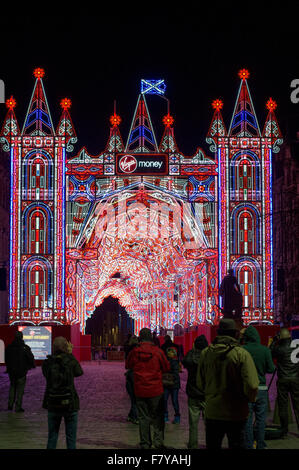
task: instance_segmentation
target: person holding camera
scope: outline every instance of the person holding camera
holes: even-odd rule
[[[291,335],[288,329],[284,327],[280,331],[274,338],[270,346],[272,357],[276,361],[277,369],[277,399],[278,409],[281,427],[284,437],[286,437],[288,432],[288,395],[290,394],[298,430],[299,430],[299,363],[293,362],[292,357],[294,350],[291,344],[292,340]]]

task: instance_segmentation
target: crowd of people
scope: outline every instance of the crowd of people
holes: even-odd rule
[[[179,395],[181,366],[185,367],[188,373],[187,386],[189,430],[188,449],[198,449],[198,427],[200,416],[204,418],[206,449],[221,449],[224,437],[227,436],[229,449],[266,449],[265,432],[269,399],[266,375],[277,373],[277,400],[280,422],[280,434],[283,439],[288,434],[288,395],[290,394],[297,425],[299,431],[299,363],[292,361],[291,333],[284,327],[268,346],[262,345],[258,330],[252,325],[240,330],[233,318],[222,318],[219,324],[216,337],[210,345],[204,335],[199,336],[194,340],[193,348],[184,355],[181,347],[173,342],[168,335],[160,348],[159,339],[146,328],[142,329],[138,338],[132,337],[125,346],[127,378],[130,374],[130,392],[131,402],[135,404],[134,421],[129,413],[128,419],[139,425],[140,447],[146,449],[163,449],[165,423],[169,422],[168,399],[170,395],[174,411],[174,424],[180,424],[180,416]]]
[[[222,318],[219,323],[216,337],[209,345],[205,335],[200,335],[195,339],[192,349],[185,355],[182,347],[174,343],[168,335],[161,346],[158,337],[147,328],[140,329],[139,337],[130,335],[125,345],[126,389],[130,398],[129,421],[139,426],[140,449],[164,449],[164,439],[165,423],[169,423],[169,395],[172,403],[174,417],[172,423],[180,425],[180,413],[179,392],[181,385],[180,374],[183,366],[188,374],[186,389],[188,404],[189,432],[188,449],[198,449],[198,426],[201,415],[205,424],[205,440],[207,449],[220,449],[225,435],[230,449],[261,449],[266,449],[265,430],[268,406],[268,391],[266,375],[277,373],[277,400],[282,438],[288,435],[288,398],[290,394],[297,425],[299,431],[299,363],[294,361],[291,335],[287,328],[282,328],[280,332],[267,347],[261,344],[258,330],[251,325],[240,330],[232,318]],[[84,374],[81,366],[72,353],[72,345],[62,336],[53,341],[53,353],[42,363],[42,372],[47,382],[42,406],[48,410],[48,449],[56,449],[60,425],[64,418],[67,448],[76,449],[76,439],[79,404],[79,397],[74,385],[74,378]],[[14,340],[6,349],[5,359],[10,381],[8,409],[19,413],[24,411],[22,404],[27,372],[36,365],[30,347],[24,344],[21,332],[17,332]]]

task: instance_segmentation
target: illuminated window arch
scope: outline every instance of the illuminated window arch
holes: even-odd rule
[[[53,199],[53,164],[51,156],[43,150],[38,152],[34,151],[27,154],[23,161],[23,173],[22,177],[23,181],[23,195],[28,199]]]
[[[52,234],[53,226],[53,218],[52,213],[48,206],[40,202],[39,205],[34,204],[29,206],[23,213],[23,253],[34,254],[50,254],[53,250],[53,238]]]
[[[259,263],[255,259],[247,257],[249,258],[241,258],[233,264],[232,268],[235,270],[236,276],[242,292],[243,296],[243,307],[252,309],[261,307],[262,300],[261,289],[261,269]]]
[[[231,253],[238,254],[260,254],[261,250],[261,232],[260,215],[258,210],[253,204],[248,204],[235,207],[231,214],[230,219],[231,247]]]
[[[255,153],[251,151],[241,151],[234,155],[230,162],[230,196],[231,200],[260,200],[261,196],[261,174],[260,161]]]
[[[22,284],[23,288],[22,303],[22,308],[30,308],[38,309],[50,307],[49,303],[51,302],[52,296],[52,268],[50,264],[46,259],[34,257],[25,262],[22,269]]]

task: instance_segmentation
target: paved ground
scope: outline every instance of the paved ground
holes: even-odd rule
[[[126,421],[129,408],[129,400],[125,387],[124,362],[93,361],[88,363],[82,363],[84,375],[76,379],[76,387],[80,397],[81,407],[79,415],[77,449],[138,449],[138,426]],[[25,413],[20,414],[7,410],[7,401],[9,385],[9,380],[4,366],[0,366],[0,449],[45,449],[47,440],[47,411],[41,408],[45,384],[40,367],[30,371],[27,376],[27,381],[23,403]],[[181,410],[181,425],[167,424],[165,434],[165,445],[177,449],[186,449],[188,436],[188,424],[187,401],[185,390],[187,374],[185,370],[181,375],[182,387],[179,394],[179,398]],[[268,449],[299,449],[299,436],[296,425],[292,422],[288,438],[283,440],[275,440],[267,441]],[[271,413],[269,411],[268,423],[272,423],[276,387],[273,383],[270,390]],[[200,421],[199,442],[200,448],[205,448],[203,420]],[[62,427],[60,434],[58,449],[66,448],[64,431]],[[172,418],[172,404],[169,409]]]

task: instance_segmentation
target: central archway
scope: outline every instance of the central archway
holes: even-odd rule
[[[134,321],[134,333],[138,334],[141,327],[173,329],[177,323],[184,327],[209,321],[210,306],[216,304],[217,272],[215,261],[215,253],[208,246],[203,229],[198,219],[190,212],[190,208],[181,200],[157,190],[148,192],[141,184],[137,191],[125,191],[104,201],[97,202],[78,240],[76,248],[68,251],[66,268],[67,276],[66,314],[70,323],[80,322],[82,330],[87,320],[93,313],[96,306],[100,306],[104,299],[110,296],[118,298],[120,305],[126,308],[128,314]],[[208,286],[208,275],[212,280]],[[77,305],[75,315],[73,305]]]
[[[91,335],[91,343],[94,348],[103,348],[123,345],[129,333],[134,332],[134,321],[127,313],[125,308],[121,306],[117,298],[110,296],[105,298],[101,305],[96,307],[92,316],[86,320],[85,333]]]

